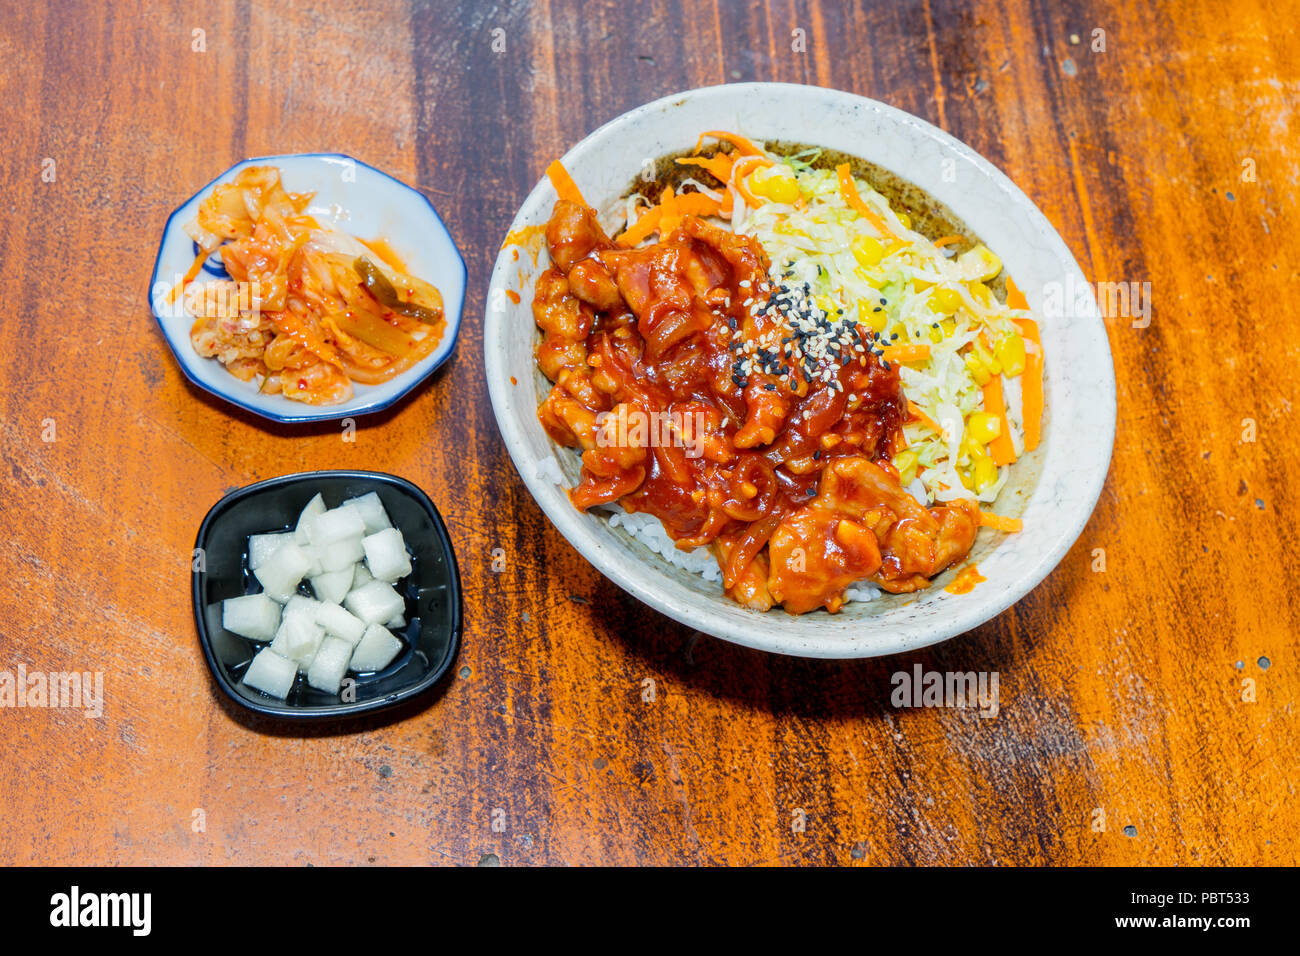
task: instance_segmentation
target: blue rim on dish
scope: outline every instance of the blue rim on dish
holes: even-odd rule
[[[292,720],[343,718],[387,709],[426,693],[447,676],[458,654],[463,628],[463,595],[455,552],[444,521],[428,495],[407,479],[381,472],[346,470],[328,470],[290,474],[254,483],[224,496],[208,510],[196,536],[195,549],[204,559],[192,570],[191,591],[193,617],[206,663],[220,689],[237,705],[264,716]],[[267,642],[253,642],[223,630],[220,600],[261,590],[247,570],[244,550],[233,552],[229,546],[236,541],[245,549],[247,534],[292,528],[296,515],[318,490],[335,506],[343,499],[375,490],[413,553],[414,572],[405,587],[409,615],[403,652],[383,672],[357,677],[357,700],[345,703],[303,684],[301,674],[289,699],[282,701],[246,687],[239,679],[251,658]]]
[[[318,152],[247,158],[235,163],[190,196],[172,211],[164,225],[147,294],[150,310],[183,375],[198,388],[267,420],[284,424],[334,420],[377,413],[396,404],[426,380],[452,356],[458,342],[468,282],[468,272],[464,258],[434,204],[418,190],[371,165],[344,153]],[[221,369],[229,381],[219,380],[219,384],[199,378],[189,362],[220,364],[214,359],[204,358],[194,353],[187,334],[179,341],[168,329],[165,318],[159,312],[156,293],[165,252],[178,217],[246,166],[265,164],[280,167],[294,161],[315,159],[342,164],[365,170],[419,199],[427,209],[454,259],[452,277],[420,275],[442,293],[446,325],[443,338],[433,354],[389,382],[374,386],[354,384],[360,391],[347,403],[317,406],[294,402],[292,411],[278,411],[268,407],[248,385]],[[293,182],[285,182],[286,189],[294,188]],[[376,393],[378,397],[368,400],[365,396]],[[392,383],[406,379],[399,387]],[[187,234],[184,239],[193,246]]]

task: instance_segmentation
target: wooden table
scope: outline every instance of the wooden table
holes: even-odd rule
[[[0,141],[4,141],[0,430],[0,671],[103,671],[107,701],[101,720],[70,710],[0,709],[0,863],[1180,863],[1297,863],[1297,547],[1295,396],[1298,190],[1293,109],[1300,92],[1300,51],[1291,4],[896,3],[848,12],[835,3],[658,3],[638,15],[633,4],[139,3],[6,4],[0,14]],[[1151,282],[1152,323],[1108,322],[1119,387],[1119,427],[1111,473],[1091,522],[1057,571],[1012,609],[973,633],[905,659],[834,663],[769,657],[694,634],[636,603],[590,568],[541,516],[503,450],[483,383],[481,321],[490,266],[516,208],[551,159],[601,123],[663,93],[735,80],[783,80],[831,86],[875,97],[940,125],[997,163],[1042,207],[1093,280]],[[468,260],[471,284],[456,357],[408,402],[361,422],[354,444],[336,426],[270,428],[185,384],[148,311],[146,291],[163,220],[193,190],[245,155],[344,150],[414,184],[437,205]],[[287,472],[333,467],[386,469],[416,481],[436,499],[451,528],[464,577],[467,626],[455,675],[437,702],[349,733],[314,732],[247,718],[224,702],[207,674],[190,617],[189,557],[198,521],[228,489]],[[892,708],[890,674],[918,663],[931,670],[998,670],[1002,713]]]

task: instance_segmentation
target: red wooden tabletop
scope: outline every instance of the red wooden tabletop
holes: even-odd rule
[[[1296,485],[1297,145],[1293,115],[1300,82],[1294,6],[1254,0],[1183,5],[991,0],[844,5],[820,2],[584,3],[136,2],[5,5],[0,12],[0,141],[4,141],[0,298],[0,674],[77,671],[103,674],[103,711],[0,706],[0,863],[1178,863],[1296,863],[1300,856],[1296,809],[1297,700]],[[602,122],[664,93],[735,80],[782,80],[834,87],[879,99],[945,128],[997,164],[1042,208],[1093,281],[1150,282],[1151,324],[1107,323],[1119,386],[1119,427],[1111,471],[1094,516],[1062,564],[1031,594],[982,628],[927,651],[887,660],[836,663],[766,656],[689,632],[622,593],[578,556],[542,516],[504,453],[482,375],[481,322],[490,267],[517,207],[549,162]],[[275,428],[187,385],[158,331],[145,299],[161,227],[174,206],[241,157],[304,151],[346,151],[415,186],[438,206],[470,267],[465,321],[455,358],[406,402],[361,422],[351,444],[335,424]],[[224,700],[208,675],[190,617],[190,554],[199,520],[226,491],[266,477],[319,468],[374,468],[407,477],[431,493],[450,525],[466,588],[466,631],[453,677],[433,701],[344,730],[307,730],[246,716]],[[929,670],[999,672],[1001,712],[890,706],[891,674],[918,664]]]

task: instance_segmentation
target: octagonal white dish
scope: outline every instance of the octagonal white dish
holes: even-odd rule
[[[1045,296],[1090,288],[1066,245],[1034,204],[996,167],[950,135],[915,117],[881,103],[841,91],[788,84],[747,83],[704,88],[662,98],[617,117],[582,140],[561,159],[588,201],[602,211],[626,193],[647,162],[692,147],[703,130],[728,129],[757,140],[808,144],[848,153],[890,170],[944,204],[1000,256],[1039,320],[1046,359],[1044,439],[1036,452],[1017,463],[1014,482],[1000,496],[993,510],[1022,514],[1025,530],[1013,536],[982,530],[971,557],[987,580],[961,596],[942,590],[951,570],[926,591],[848,604],[835,616],[822,611],[795,617],[777,609],[764,613],[743,608],[725,597],[719,585],[675,567],[599,515],[577,511],[548,473],[558,464],[568,487],[576,483],[578,461],[549,439],[537,420],[537,406],[548,385],[534,366],[536,331],[530,310],[532,280],[550,264],[543,248],[537,263],[514,246],[504,247],[496,262],[487,301],[484,336],[486,371],[495,416],[510,454],[529,491],[555,526],[592,565],[635,597],[689,627],[748,647],[801,657],[852,658],[899,653],[939,642],[986,622],[1026,594],[1054,568],[1080,534],[1095,505],[1109,467],[1116,420],[1114,372],[1104,325],[1091,294],[1082,296],[1068,317],[1042,314]],[[545,224],[557,196],[544,178],[525,200],[510,231]]]
[[[250,158],[232,166],[194,194],[172,213],[165,225],[150,285],[149,301],[155,317],[184,374],[198,387],[270,420],[283,423],[329,420],[377,412],[394,404],[435,371],[454,351],[461,322],[467,276],[465,263],[435,208],[421,193],[385,173],[345,154],[315,153]],[[218,184],[228,182],[245,168],[257,165],[277,166],[286,191],[316,193],[307,211],[323,223],[364,239],[382,238],[400,255],[412,274],[433,284],[443,296],[446,325],[442,339],[432,355],[387,382],[376,385],[354,384],[354,396],[345,403],[317,406],[259,392],[255,383],[236,380],[217,360],[198,356],[188,338],[192,322],[178,302],[167,301],[172,288],[191,266],[199,249],[183,228]],[[216,253],[208,259],[196,281],[225,276]]]

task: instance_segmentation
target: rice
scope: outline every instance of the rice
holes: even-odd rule
[[[562,485],[565,479],[563,472],[555,458],[547,457],[539,460],[534,465],[533,474],[536,479],[549,483]]]

